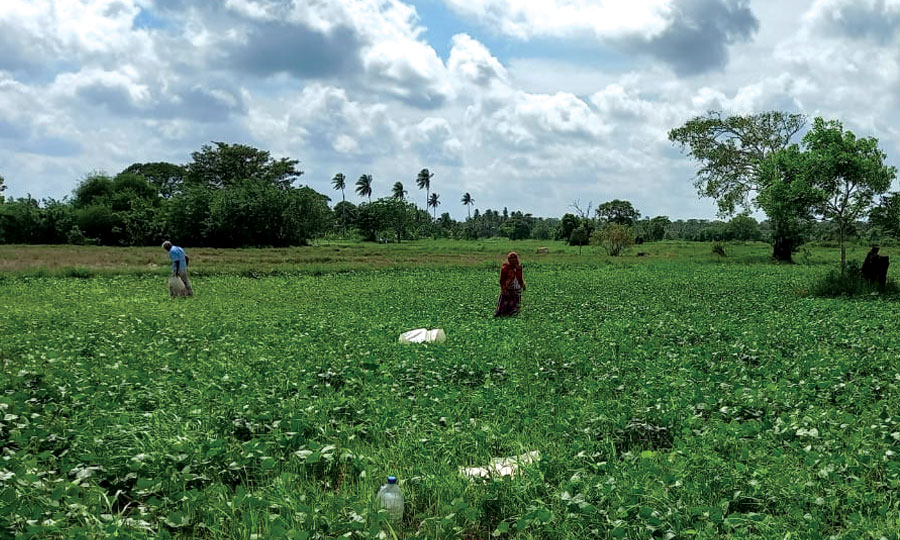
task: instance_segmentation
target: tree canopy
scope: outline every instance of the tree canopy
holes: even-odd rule
[[[762,164],[769,155],[786,148],[806,124],[806,116],[776,111],[771,111],[753,115],[723,117],[720,112],[712,111],[703,116],[693,118],[680,127],[669,131],[669,139],[700,164],[694,183],[700,195],[715,199],[721,214],[732,214],[739,208],[754,209],[753,195],[760,190],[760,172]]]
[[[812,182],[823,195],[822,201],[816,206],[816,213],[825,219],[832,221],[837,226],[841,248],[841,267],[843,272],[846,266],[846,234],[856,221],[867,216],[874,205],[876,197],[886,193],[897,175],[897,168],[885,164],[886,154],[879,148],[877,139],[873,137],[858,138],[853,132],[846,130],[839,121],[826,121],[821,118],[816,118],[813,126],[803,139],[808,155],[806,171]]]
[[[293,182],[304,173],[296,167],[300,161],[287,158],[273,159],[269,152],[241,144],[231,144],[213,141],[213,145],[203,145],[200,150],[191,154],[193,161],[187,165],[186,178],[189,183],[220,189],[233,186],[243,181],[254,180],[284,189],[291,187]]]
[[[596,216],[607,223],[614,223],[625,226],[632,226],[640,217],[640,212],[635,209],[630,201],[616,199],[600,204],[596,209]]]

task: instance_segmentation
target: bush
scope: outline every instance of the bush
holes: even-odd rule
[[[591,235],[590,229],[584,225],[580,225],[571,232],[568,240],[568,244],[574,246],[581,246],[588,245]]]
[[[712,253],[722,257],[726,257],[727,255],[725,248],[725,243],[717,241],[712,243]]]
[[[895,282],[889,279],[886,285],[882,287],[878,284],[867,281],[863,278],[860,265],[855,261],[848,261],[846,271],[843,275],[838,269],[832,270],[820,281],[814,284],[812,291],[815,296],[826,297],[857,296],[862,296],[874,294],[897,294],[900,290]]]
[[[591,237],[591,243],[597,245],[601,245],[609,256],[615,257],[621,255],[626,249],[634,244],[634,239],[629,228],[619,224],[613,223],[609,223],[600,230],[594,233]]]

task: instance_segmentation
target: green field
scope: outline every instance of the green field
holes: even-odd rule
[[[142,264],[112,266],[91,279],[57,277],[38,262],[0,279],[0,537],[45,538],[438,538],[897,538],[900,527],[900,304],[894,298],[825,299],[809,296],[810,285],[830,268],[836,252],[818,249],[797,265],[771,265],[764,245],[736,246],[725,260],[711,255],[707,244],[697,248],[664,244],[636,247],[622,260],[553,244],[550,256],[534,257],[532,243],[522,250],[528,289],[520,318],[493,320],[499,256],[509,245],[497,242],[479,250],[461,243],[419,248],[425,263],[392,264],[393,248],[373,247],[390,260],[385,266],[336,259],[334,267],[276,264],[260,277],[236,263],[232,272],[197,271],[195,299],[168,299],[163,269],[137,270]],[[473,481],[460,475],[459,468],[536,450],[542,457],[513,478]],[[398,476],[407,502],[404,520],[392,526],[375,507],[374,495],[388,473]],[[417,327],[443,327],[449,339],[440,345],[399,345],[397,335]],[[427,259],[433,254],[456,254],[461,262]]]

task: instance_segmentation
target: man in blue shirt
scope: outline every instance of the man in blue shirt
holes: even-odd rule
[[[176,276],[180,278],[185,285],[185,296],[193,296],[193,291],[188,278],[187,269],[189,259],[182,247],[175,246],[169,241],[165,241],[162,246],[169,254],[172,264],[172,276]]]

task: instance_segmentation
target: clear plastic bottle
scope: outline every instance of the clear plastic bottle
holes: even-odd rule
[[[394,476],[389,476],[386,484],[381,487],[376,498],[379,505],[387,511],[393,521],[398,522],[402,520],[404,509],[404,499],[401,491],[397,483],[397,478]]]

